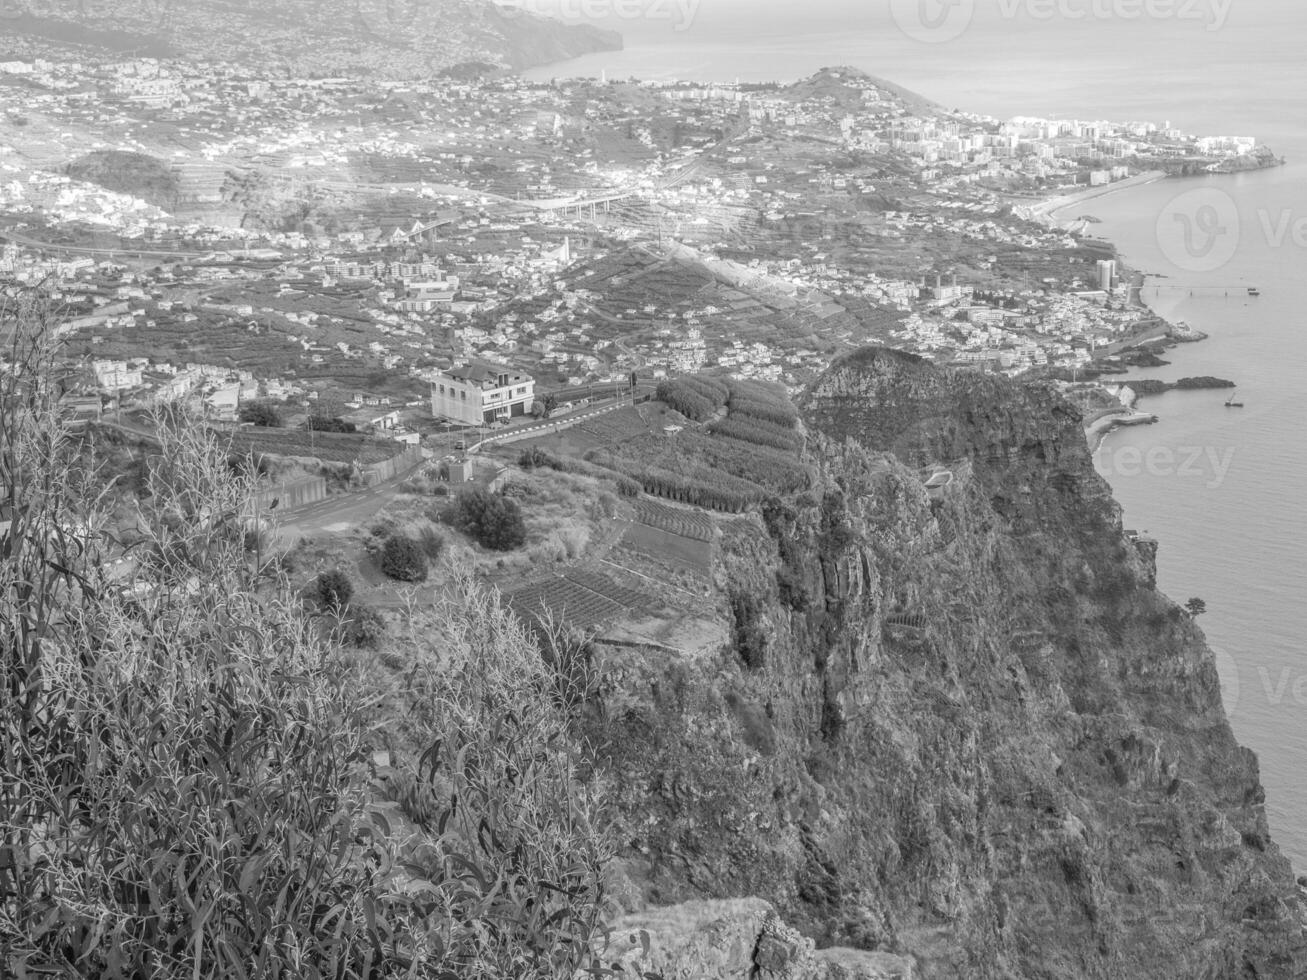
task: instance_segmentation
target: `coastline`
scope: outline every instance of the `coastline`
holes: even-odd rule
[[[1156,423],[1161,420],[1157,415],[1132,409],[1124,409],[1119,412],[1098,418],[1084,426],[1085,435],[1092,455],[1097,453],[1108,435],[1119,428]]]
[[[1148,171],[1101,187],[1093,187],[1047,199],[1031,207],[1031,218],[1042,218],[1053,224],[1068,225],[1074,223],[1078,219],[1060,220],[1056,217],[1059,212],[1095,199],[1167,178],[1167,173],[1163,171]]]
[[[1047,199],[1032,207],[1030,217],[1064,229],[1083,233],[1080,217],[1059,218],[1059,213],[1109,195],[1154,183],[1171,177],[1166,171],[1155,170],[1145,172],[1105,186],[1092,188]],[[1091,454],[1096,454],[1110,434],[1117,429],[1158,422],[1161,418],[1155,414],[1137,410],[1132,399],[1131,405],[1094,419],[1083,427]],[[1142,296],[1150,277],[1148,273],[1138,272],[1141,281],[1134,291],[1138,304],[1166,324],[1165,338],[1168,346],[1205,340],[1208,336],[1185,325],[1174,323],[1157,314]],[[1121,345],[1119,352],[1161,339],[1155,336],[1142,336]],[[1111,243],[1119,263],[1124,263],[1114,243]]]

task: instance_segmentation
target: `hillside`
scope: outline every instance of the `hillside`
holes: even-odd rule
[[[341,976],[571,977],[597,957],[628,964],[627,976],[730,980],[1295,979],[1307,971],[1302,896],[1268,829],[1256,758],[1233,739],[1212,655],[1190,614],[1156,591],[1155,543],[1132,539],[1090,457],[1079,412],[1048,386],[938,369],[916,356],[871,347],[840,358],[794,403],[779,385],[690,375],[660,384],[656,398],[498,448],[469,488],[435,472],[416,473],[357,522],[342,518],[278,556],[227,444],[163,419],[139,467],[114,454],[123,489],[136,485],[122,539],[107,534],[104,458],[65,428],[49,361],[0,375],[13,520],[2,527],[6,637],[0,669],[22,695],[0,703],[6,739],[0,819],[17,842],[0,918],[0,974],[177,977],[270,976],[328,965]],[[487,534],[492,512],[517,516],[514,542]],[[397,541],[411,552],[402,577],[386,559]],[[143,556],[123,589],[123,548]],[[326,572],[349,588],[322,595]],[[146,970],[176,947],[188,954]]]
[[[31,44],[36,50],[183,58],[195,61],[222,62],[264,69],[278,66],[290,74],[304,76],[359,75],[392,78],[420,77],[461,65],[481,63],[521,69],[623,46],[618,33],[587,26],[572,26],[489,0],[279,0],[275,3],[254,4],[233,0],[177,0],[164,5],[132,0],[122,4],[43,4],[36,12],[6,18],[6,48],[18,51]]]
[[[609,649],[604,663],[618,686],[595,725],[623,814],[624,864],[631,924],[653,929],[656,963],[740,978],[770,961],[777,977],[1298,977],[1307,966],[1298,895],[1290,868],[1269,837],[1255,757],[1236,743],[1224,714],[1213,658],[1191,618],[1155,588],[1154,546],[1128,540],[1108,488],[1093,470],[1077,412],[1049,390],[970,373],[952,374],[895,351],[865,350],[836,362],[800,405],[821,480],[806,492],[771,499],[759,515],[718,521],[722,538],[713,582],[734,641],[719,658]],[[816,962],[802,940],[777,926],[771,907],[825,951]],[[734,965],[726,961],[726,935],[752,949]]]
[[[930,115],[944,111],[940,105],[915,92],[880,77],[847,65],[822,68],[812,75],[785,88],[786,95],[799,101],[822,100],[833,103],[847,110],[856,110],[862,102],[862,89],[872,85],[881,92],[883,98],[901,103],[905,109],[914,114]]]
[[[180,185],[176,173],[157,158],[142,153],[116,150],[99,150],[84,155],[72,161],[65,169],[65,173],[73,179],[96,184],[108,190],[138,198],[165,210],[173,210],[179,205]]]

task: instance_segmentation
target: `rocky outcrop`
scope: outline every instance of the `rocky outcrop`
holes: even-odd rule
[[[835,948],[816,952],[812,941],[783,923],[770,903],[754,898],[741,900],[693,902],[625,917],[615,924],[610,937],[615,958],[630,975],[653,972],[667,980],[903,980],[913,980],[912,960],[890,954]]]
[[[1078,413],[1051,389],[970,373],[945,372],[909,355],[869,349],[839,360],[810,390],[802,407],[820,477],[813,489],[724,524],[715,580],[734,640],[717,658],[660,657],[613,649],[604,653],[607,685],[592,724],[621,813],[625,902],[628,909],[750,896],[765,900],[818,947],[887,953],[912,964],[914,977],[1285,978],[1307,975],[1299,899],[1289,866],[1269,837],[1255,757],[1236,743],[1224,714],[1213,658],[1191,618],[1155,589],[1154,550],[1127,540],[1109,490],[1093,469]]]

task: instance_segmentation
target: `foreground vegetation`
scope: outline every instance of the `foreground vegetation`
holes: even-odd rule
[[[150,460],[130,541],[105,518],[103,481],[87,445],[73,440],[61,422],[58,363],[45,339],[46,314],[23,299],[0,309],[0,508],[0,802],[0,974],[7,977],[180,978],[572,978],[579,969],[606,976],[596,950],[607,908],[603,871],[611,853],[596,789],[577,776],[586,759],[570,728],[587,688],[581,641],[549,633],[547,659],[514,617],[470,581],[456,579],[447,601],[409,625],[403,679],[340,645],[350,607],[339,581],[330,588],[335,607],[320,613],[297,596],[262,546],[250,503],[251,481],[209,432],[181,421],[160,419],[160,452]]]

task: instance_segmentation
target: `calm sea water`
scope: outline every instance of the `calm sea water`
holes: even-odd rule
[[[1274,835],[1299,871],[1307,871],[1307,511],[1307,153],[1307,61],[1300,53],[1307,36],[1307,7],[1296,0],[1202,0],[1200,21],[1174,16],[1126,20],[1129,6],[1060,0],[1052,20],[1039,20],[1012,0],[980,0],[970,29],[946,44],[911,41],[895,28],[886,4],[825,0],[798,5],[754,0],[701,0],[689,20],[647,0],[644,19],[606,21],[628,36],[628,49],[537,70],[532,76],[580,75],[711,80],[787,80],[827,65],[849,64],[894,81],[942,103],[1004,118],[1020,114],[1165,121],[1199,133],[1258,136],[1291,160],[1286,168],[1239,176],[1162,182],[1098,199],[1076,210],[1103,219],[1096,232],[1116,242],[1132,266],[1157,275],[1148,298],[1166,317],[1185,320],[1212,338],[1171,352],[1172,366],[1141,374],[1167,379],[1208,373],[1236,381],[1243,409],[1226,408],[1224,392],[1172,393],[1143,403],[1163,418],[1157,426],[1119,431],[1108,438],[1095,458],[1125,509],[1127,524],[1160,538],[1159,583],[1174,598],[1202,597],[1209,607],[1201,622],[1218,654],[1227,705],[1236,734],[1260,756]],[[1220,236],[1219,249],[1176,252],[1177,212]],[[1176,198],[1195,190],[1207,191],[1187,205]],[[1076,12],[1106,9],[1107,15],[1075,18]],[[1249,284],[1261,288],[1259,299],[1246,295]]]

